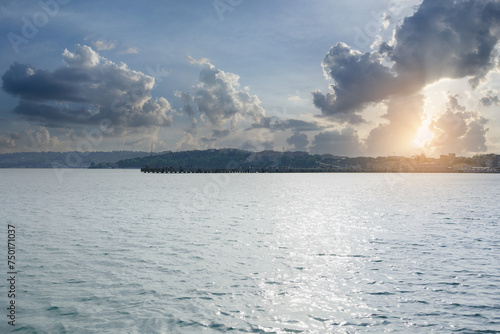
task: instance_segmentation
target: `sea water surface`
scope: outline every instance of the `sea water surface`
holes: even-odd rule
[[[0,169],[0,197],[2,208],[1,253],[5,262],[0,273],[1,333],[391,333],[500,333],[500,174],[143,174],[136,170],[74,170]],[[7,324],[7,224],[16,227],[16,328]]]

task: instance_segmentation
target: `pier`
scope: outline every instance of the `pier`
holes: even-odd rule
[[[301,168],[279,167],[269,167],[227,168],[201,168],[179,167],[152,167],[146,166],[140,169],[142,173],[157,173],[176,174],[197,173],[195,174],[204,173],[321,173],[344,172],[344,171],[331,168]]]
[[[281,167],[247,167],[225,168],[205,168],[183,167],[152,167],[146,166],[141,168],[141,172],[146,173],[173,174],[191,174],[214,173],[494,173],[498,174],[500,171],[486,168],[480,168],[464,170],[457,170],[441,168],[430,169],[428,168],[402,169],[387,169],[383,170],[369,169],[362,169],[358,167],[346,167],[342,168],[336,167],[321,167],[303,168]]]

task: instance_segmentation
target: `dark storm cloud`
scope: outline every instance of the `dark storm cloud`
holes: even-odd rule
[[[417,87],[433,82],[442,78],[455,78],[472,77],[470,82],[474,85],[496,65],[492,59],[493,51],[498,42],[499,36],[500,2],[496,1],[481,1],[471,0],[465,1],[445,0],[441,1],[425,0],[414,15],[405,19],[401,27],[396,30],[395,38],[396,42],[389,54],[391,59],[395,62],[394,68],[402,79],[414,81]]]
[[[52,72],[36,69],[29,65],[14,63],[2,77],[4,91],[20,98],[19,105],[14,109],[15,113],[22,115],[26,119],[33,120],[48,126],[57,126],[61,127],[71,124],[97,124],[103,120],[110,121],[117,133],[127,133],[126,128],[148,128],[152,126],[167,126],[171,125],[170,104],[165,98],[152,99],[151,93],[154,83],[154,78],[130,69],[124,63],[116,64],[102,57],[88,46],[80,46],[73,52],[65,50],[62,56],[66,66]]]
[[[77,123],[86,121],[91,118],[92,115],[89,111],[82,108],[78,109],[71,109],[37,103],[29,101],[20,101],[18,105],[14,108],[13,112],[20,115],[24,118],[38,121],[48,126],[52,125],[56,126],[62,123]]]
[[[52,72],[35,69],[31,66],[14,62],[2,77],[3,84],[2,87],[6,92],[16,96],[20,96],[20,99],[41,101],[46,100],[52,100],[81,102],[87,100],[79,94],[79,89],[76,82],[90,79],[83,73],[69,69],[62,69]]]
[[[396,95],[409,95],[418,92],[427,85],[443,78],[462,78],[467,77],[474,88],[496,65],[494,49],[500,37],[500,3],[496,1],[486,1],[424,0],[413,15],[404,19],[403,23],[394,31],[394,41],[381,43],[379,51],[362,53],[353,49],[342,43],[335,45],[326,56],[322,63],[325,75],[334,81],[326,95],[317,90],[312,93],[314,105],[321,110],[322,114],[342,123],[350,123],[354,124],[362,122],[359,112],[371,103],[376,103]]]
[[[337,43],[326,56],[322,64],[325,75],[335,80],[335,83],[330,86],[331,92],[324,95],[319,91],[312,92],[314,105],[321,110],[324,115],[327,115],[341,123],[350,123],[354,124],[363,122],[362,117],[355,113],[367,103],[384,99],[394,88],[394,76],[391,72],[390,68],[382,64],[383,60],[381,56],[377,53],[368,53],[362,54],[359,52],[351,49],[343,43]]]

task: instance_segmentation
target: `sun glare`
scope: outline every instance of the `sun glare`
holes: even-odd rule
[[[418,129],[417,134],[414,139],[413,141],[413,145],[417,148],[422,148],[428,146],[428,145],[431,141],[433,137],[433,133],[430,131],[429,126],[431,121],[430,119],[426,119],[422,124],[422,126]]]

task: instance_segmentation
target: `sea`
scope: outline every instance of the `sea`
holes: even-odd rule
[[[1,233],[0,241],[0,333],[500,333],[500,174],[401,174],[379,173],[283,174],[144,174],[136,170],[31,169],[1,169],[0,173]],[[7,268],[9,229],[14,231],[15,267]],[[10,304],[15,301],[14,325],[9,324]],[[13,286],[8,272],[16,272]],[[8,297],[13,287],[15,298]]]

